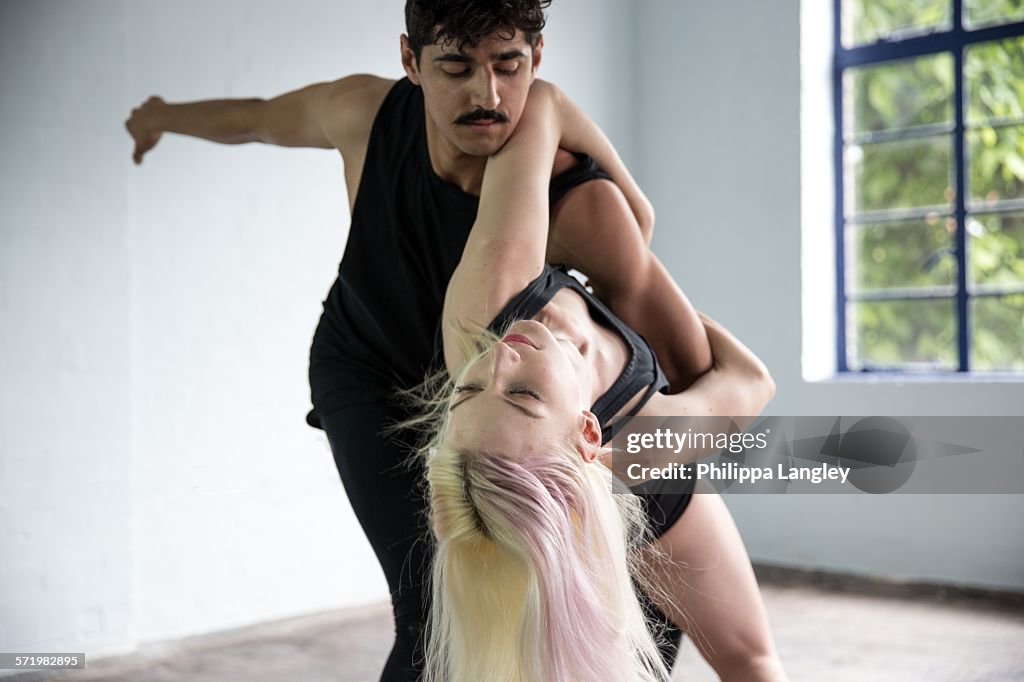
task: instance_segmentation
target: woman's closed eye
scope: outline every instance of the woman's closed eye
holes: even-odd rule
[[[524,395],[539,402],[543,402],[542,398],[538,393],[527,386],[523,385],[512,385],[507,390],[508,395]],[[456,396],[464,393],[468,394],[477,393],[483,390],[482,387],[476,384],[463,384],[455,387],[454,392]]]
[[[515,386],[511,386],[508,391],[509,394],[514,394],[525,395],[540,402],[544,402],[539,394],[528,387],[519,385]]]

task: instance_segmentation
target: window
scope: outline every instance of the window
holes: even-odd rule
[[[838,325],[836,339],[839,371],[1024,372],[1024,0],[836,0],[834,75]]]

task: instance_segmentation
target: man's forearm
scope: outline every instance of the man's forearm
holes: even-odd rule
[[[154,130],[161,132],[167,132],[196,137],[224,144],[239,144],[260,141],[252,122],[253,116],[257,109],[265,105],[265,100],[254,98],[252,99],[233,99],[211,100],[177,104],[164,104],[154,108],[150,115],[150,121]]]
[[[554,209],[547,260],[566,263],[588,276],[596,294],[623,320],[647,338],[653,348],[675,391],[682,390],[711,366],[712,358],[706,335],[695,310],[668,272],[643,242],[633,214],[620,189],[610,181],[596,180],[574,188]]]
[[[642,270],[638,269],[635,281],[630,290],[608,292],[608,304],[617,315],[647,339],[670,383],[671,392],[675,393],[684,390],[699,377],[712,368],[713,350],[701,319],[689,300],[654,254],[649,254],[648,262]]]

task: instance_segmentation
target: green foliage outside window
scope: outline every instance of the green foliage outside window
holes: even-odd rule
[[[956,369],[956,298],[957,279],[955,202],[958,190],[954,176],[955,79],[953,55],[944,53],[848,69],[844,74],[845,212],[847,302],[847,355],[849,368]],[[966,126],[963,159],[966,171],[967,243],[970,369],[1024,371],[1024,36],[967,46],[963,58]],[[951,0],[846,0],[844,35],[853,35],[855,44],[948,28]],[[964,0],[965,18],[976,26],[1024,20],[1024,0]],[[856,300],[874,295],[897,296],[895,300]]]

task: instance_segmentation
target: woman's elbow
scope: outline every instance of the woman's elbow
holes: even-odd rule
[[[732,405],[731,410],[736,416],[748,416],[752,417],[760,415],[774,397],[776,388],[774,380],[765,366],[758,361],[750,364],[741,371],[733,371],[728,380],[731,384]]]
[[[776,391],[776,385],[774,379],[764,364],[758,362],[759,366],[751,380],[754,390],[753,392],[757,397],[754,414],[760,414],[768,404],[774,398]]]
[[[644,243],[647,247],[650,247],[653,235],[655,219],[655,213],[653,205],[645,198],[643,206],[639,207],[636,217]]]

